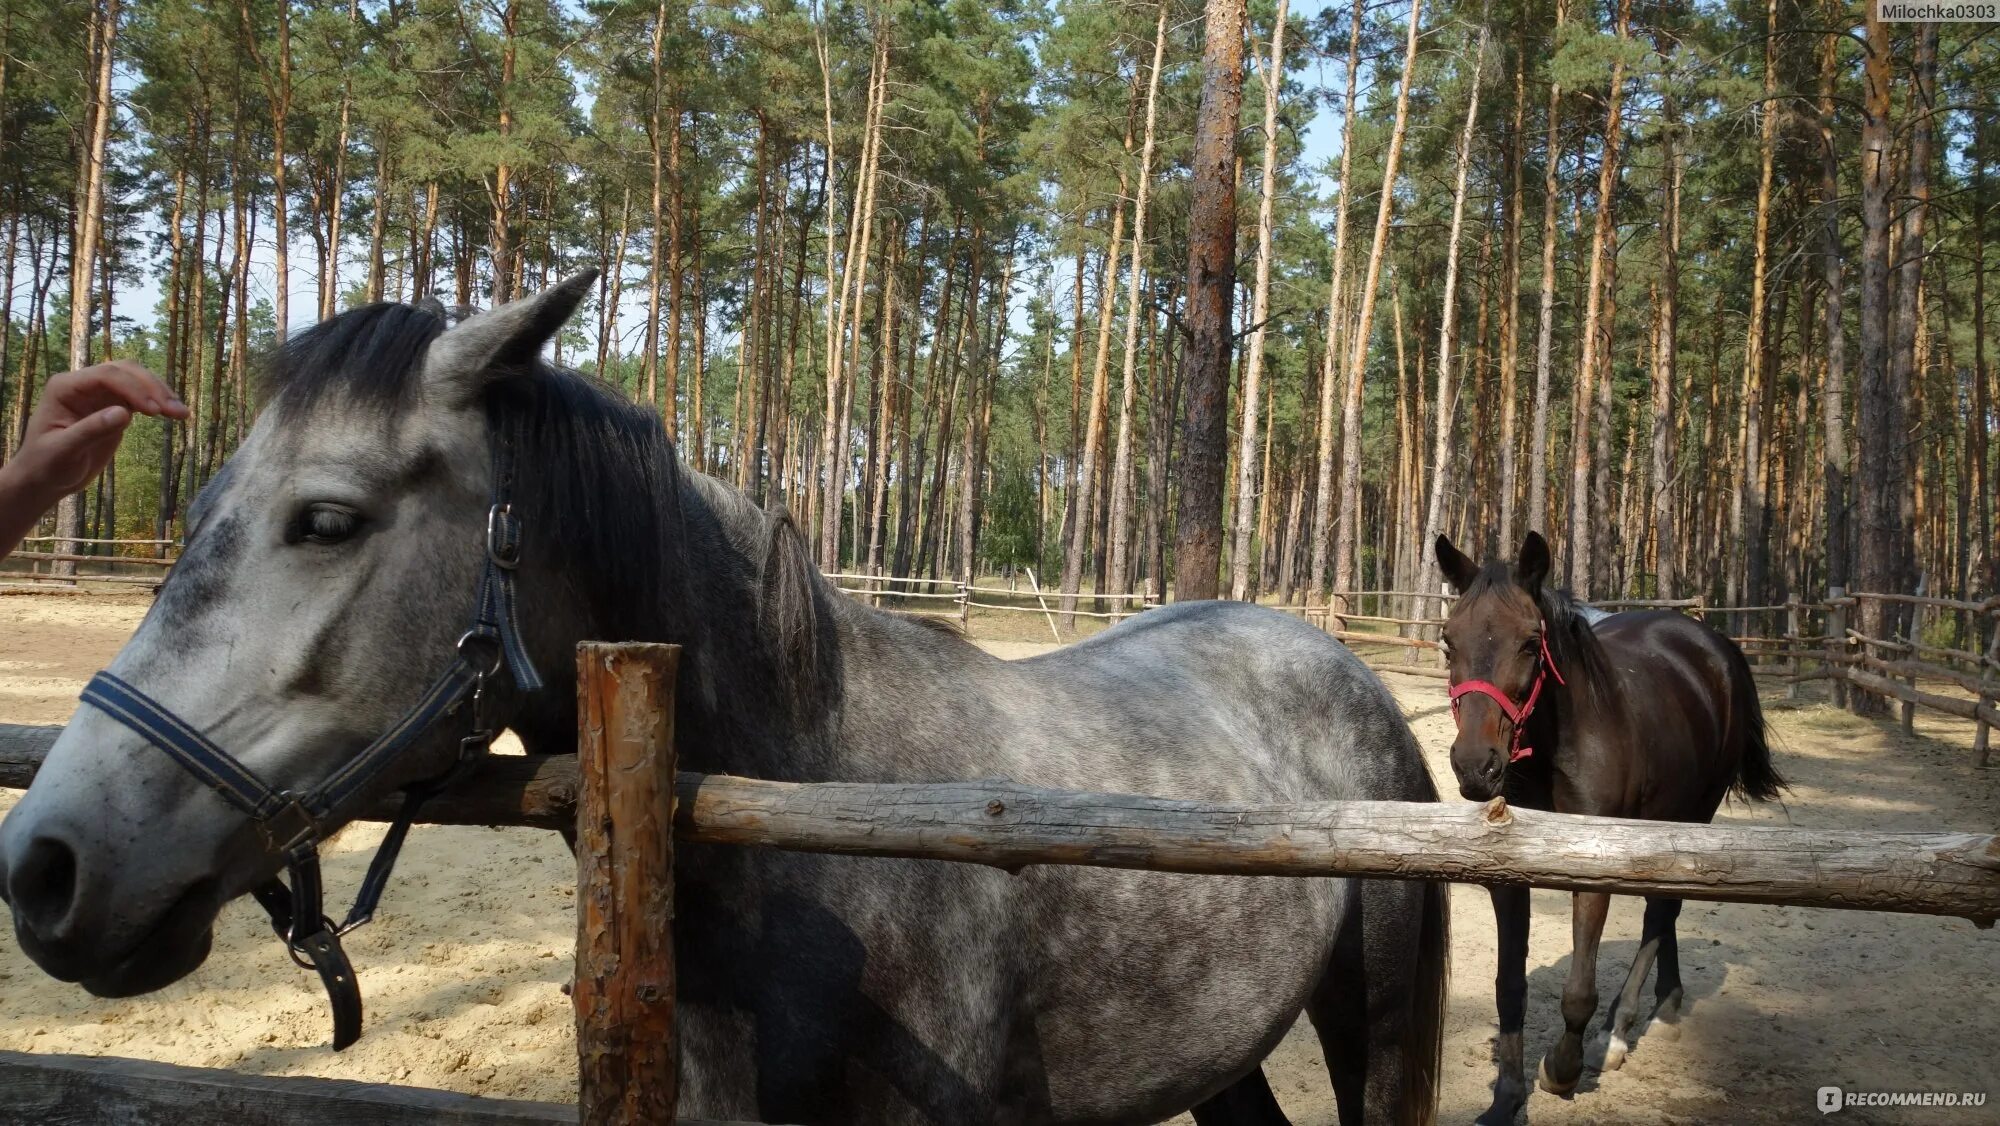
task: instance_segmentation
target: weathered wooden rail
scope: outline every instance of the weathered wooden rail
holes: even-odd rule
[[[1805,829],[1786,826],[1694,825],[1565,815],[1496,805],[1365,802],[1250,804],[1048,790],[1004,781],[909,784],[795,783],[684,773],[675,778],[674,835],[681,840],[844,854],[971,862],[1011,869],[1033,864],[1071,864],[1210,874],[1385,877],[1487,884],[1523,884],[1568,890],[1957,916],[1985,923],[2000,916],[2000,839],[1990,834]],[[579,771],[573,756],[493,756],[464,784],[426,806],[423,820],[434,823],[563,828],[576,824]],[[24,786],[58,728],[0,726],[0,785]],[[387,802],[367,817],[386,821],[395,809]]]

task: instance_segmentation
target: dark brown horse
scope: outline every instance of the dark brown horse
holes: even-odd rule
[[[1605,615],[1594,627],[1571,596],[1544,588],[1551,560],[1545,539],[1530,531],[1513,566],[1500,561],[1480,567],[1440,535],[1435,546],[1442,573],[1461,595],[1444,627],[1457,732],[1450,757],[1464,798],[1483,801],[1502,794],[1510,804],[1560,812],[1700,823],[1709,822],[1727,794],[1763,802],[1775,798],[1783,784],[1771,762],[1759,700],[1747,660],[1733,642],[1678,612]],[[1480,1123],[1510,1123],[1526,1101],[1522,1039],[1530,894],[1526,887],[1491,888],[1498,935],[1499,1074],[1493,1103]],[[1605,892],[1573,895],[1573,957],[1563,995],[1565,1033],[1540,1066],[1540,1086],[1567,1098],[1582,1073],[1582,1039],[1596,1008],[1597,952],[1610,898]],[[1604,1070],[1623,1064],[1644,979],[1657,960],[1655,1027],[1672,1029],[1682,1002],[1675,928],[1681,900],[1648,897],[1640,947],[1611,1012]]]

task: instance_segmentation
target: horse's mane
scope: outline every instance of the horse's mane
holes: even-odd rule
[[[530,536],[555,554],[556,574],[592,576],[584,595],[600,630],[613,629],[630,637],[656,636],[669,606],[686,605],[680,503],[679,466],[673,443],[656,416],[582,374],[537,360],[496,374],[486,393],[490,425],[510,443],[513,477],[510,496]],[[265,366],[261,390],[266,404],[289,422],[303,422],[316,406],[336,398],[344,406],[398,414],[413,409],[421,396],[423,358],[431,342],[447,328],[443,319],[423,307],[378,302],[354,309],[288,338]]]
[[[1579,611],[1582,604],[1567,590],[1552,589],[1545,586],[1536,591],[1536,601],[1542,613],[1551,656],[1572,690],[1588,693],[1603,704],[1616,704],[1620,698],[1620,684],[1608,655],[1589,622]]]
[[[1542,619],[1551,658],[1571,691],[1589,694],[1595,701],[1614,706],[1621,698],[1618,680],[1608,655],[1581,611],[1583,605],[1569,591],[1553,589],[1541,584],[1532,594]],[[1522,590],[1511,564],[1496,561],[1482,568],[1477,580],[1462,595],[1468,599],[1490,591]]]

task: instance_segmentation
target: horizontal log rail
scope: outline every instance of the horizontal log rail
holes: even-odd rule
[[[63,536],[29,536],[22,539],[22,543],[62,543],[98,546],[177,546],[181,541],[170,539],[101,538],[67,537]]]
[[[16,551],[8,555],[8,559],[59,562],[96,563],[111,563],[158,567],[171,567],[177,560],[135,556],[115,556],[33,551]]]
[[[1920,690],[1876,674],[1855,669],[1848,669],[1844,677],[1849,683],[1881,695],[1994,727],[2000,725],[2000,708],[1978,701],[1945,696]]]
[[[1125,593],[1098,593],[1083,591],[1074,596],[1080,600],[1097,600],[1119,602],[1137,601],[1152,604],[1155,596],[1147,592]],[[1039,597],[1035,591],[973,585],[959,588],[965,592],[1029,599]],[[1061,596],[1060,592],[1042,591],[1040,597]]]
[[[1932,663],[1913,660],[1888,660],[1861,653],[1851,663],[1884,675],[1933,680],[1953,684],[1964,690],[1977,695],[1984,691],[1990,692],[2000,687],[1989,680],[1982,684],[1981,677]]]
[[[2000,595],[1981,601],[1972,601],[1923,595],[1891,594],[1863,592],[1849,592],[1844,598],[1853,601],[1874,601],[1936,607],[1975,613],[2000,613]]]
[[[855,581],[892,585],[945,586],[954,587],[958,585],[955,579],[881,575],[871,575],[856,573],[835,572],[823,574],[825,578],[837,581]]]
[[[676,835],[680,840],[827,853],[971,862],[1013,870],[1031,864],[1083,865],[1204,874],[1387,877],[1954,916],[1986,925],[2000,915],[2000,838],[1987,834],[1800,829],[1786,826],[1680,824],[1565,815],[1490,804],[1365,802],[1251,804],[1046,790],[1004,781],[914,784],[792,783],[684,773],[677,778]],[[573,826],[579,774],[572,756],[490,756],[471,779],[425,806],[423,819],[436,824]],[[0,785],[25,786],[59,728],[0,725]],[[392,801],[366,815],[377,821],[393,814]]]
[[[136,576],[86,574],[63,575],[47,572],[28,572],[6,571],[0,573],[0,580],[20,582],[24,581],[61,583],[66,585],[77,582],[158,587],[163,582],[163,576],[156,575]]]

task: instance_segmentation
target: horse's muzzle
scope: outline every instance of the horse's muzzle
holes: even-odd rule
[[[12,841],[12,851],[0,852],[0,898],[11,908],[16,938],[23,952],[49,975],[61,981],[81,983],[89,992],[102,997],[122,997],[153,991],[188,975],[206,959],[212,944],[212,924],[220,904],[213,880],[200,880],[166,905],[135,941],[127,939],[89,904],[102,901],[77,850],[58,834],[44,833]]]
[[[1454,743],[1451,754],[1451,763],[1458,781],[1461,796],[1472,801],[1486,801],[1500,794],[1504,781],[1508,758],[1507,751],[1497,745],[1478,750],[1464,748]]]

